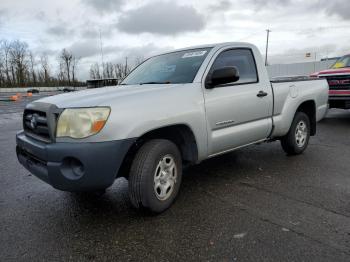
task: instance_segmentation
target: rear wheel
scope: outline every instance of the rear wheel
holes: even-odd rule
[[[284,136],[281,140],[281,144],[284,151],[288,154],[292,155],[296,155],[300,154],[305,151],[306,147],[307,148],[310,136],[310,122],[309,118],[305,113],[301,112],[297,112],[295,116],[290,129],[286,136]]]
[[[170,141],[161,139],[156,139],[148,142],[142,146],[136,154],[131,167],[129,178],[129,194],[131,202],[135,208],[148,210],[155,213],[161,213],[171,206],[177,195],[180,187],[182,175],[182,168],[181,155],[176,145]]]

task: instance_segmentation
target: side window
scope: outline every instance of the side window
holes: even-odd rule
[[[224,51],[218,55],[212,66],[210,70],[209,75],[211,75],[214,70],[224,67],[230,66],[234,66],[238,69],[240,77],[239,81],[234,84],[239,84],[254,83],[258,82],[258,78],[255,61],[253,55],[252,51],[248,49],[233,49],[231,50]]]

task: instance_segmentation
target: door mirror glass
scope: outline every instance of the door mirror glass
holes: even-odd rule
[[[220,85],[237,82],[240,78],[238,69],[234,66],[230,66],[221,68],[214,70],[211,76],[207,81],[206,87],[209,88],[213,88],[219,85]]]

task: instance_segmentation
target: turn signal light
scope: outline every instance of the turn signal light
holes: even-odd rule
[[[99,132],[104,126],[106,122],[105,120],[97,120],[99,121],[95,121],[92,126],[91,131],[95,133]]]

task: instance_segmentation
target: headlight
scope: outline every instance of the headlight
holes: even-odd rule
[[[61,114],[58,121],[56,133],[56,137],[63,137],[80,138],[84,138],[96,134],[102,130],[107,120],[110,113],[110,108],[104,107],[98,107],[94,108],[79,108],[65,109]]]

